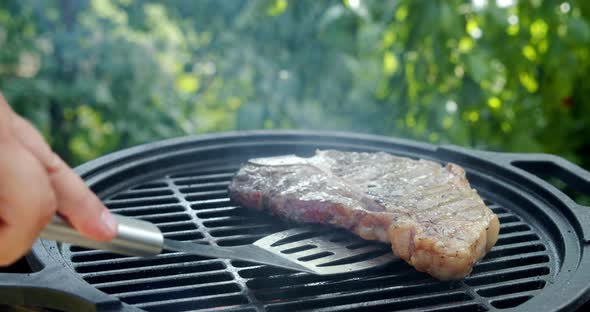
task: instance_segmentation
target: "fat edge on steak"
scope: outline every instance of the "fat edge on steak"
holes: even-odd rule
[[[394,253],[419,271],[425,272],[440,280],[461,279],[468,275],[474,266],[497,242],[499,230],[499,222],[497,217],[470,186],[461,167],[454,164],[441,165],[433,161],[408,159],[381,152],[373,153],[345,152],[333,150],[316,151],[314,157],[302,158],[291,155],[252,159],[242,166],[230,183],[228,190],[232,200],[248,208],[267,212],[278,217],[297,222],[326,224],[346,229],[367,240],[377,240],[391,244]]]

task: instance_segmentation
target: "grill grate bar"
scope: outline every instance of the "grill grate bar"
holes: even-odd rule
[[[511,267],[506,268],[499,268],[495,270],[487,270],[479,272],[473,271],[468,278],[471,279],[495,276],[499,276],[503,278],[502,275],[509,275],[513,272],[515,272],[515,268]],[[520,270],[531,270],[536,269],[547,268],[547,263],[542,262],[540,263],[536,263],[527,265],[523,265],[517,268]]]
[[[217,217],[209,218],[203,222],[203,225],[208,228],[216,228],[226,226],[231,227],[237,224],[251,224],[247,222],[254,222],[258,223],[260,221],[254,219],[250,217],[240,216],[221,216]]]
[[[491,263],[488,263],[476,266],[473,270],[473,272],[480,272],[495,271],[500,269],[509,268],[515,269],[515,267],[524,266],[535,263],[545,263],[549,262],[549,257],[543,253],[542,255],[538,255],[525,257],[516,258],[509,260]]]
[[[190,197],[194,200],[203,200],[219,198],[225,198],[229,195],[228,194],[227,190],[221,190],[201,191],[191,192],[191,188],[180,188],[179,191],[184,195],[188,197]]]
[[[154,258],[133,257],[129,257],[113,260],[107,260],[87,261],[83,263],[75,265],[76,268],[92,269],[93,268],[98,271],[103,271],[102,265],[105,265],[105,268],[129,265],[143,266],[153,262],[180,261],[186,262],[187,261],[200,261],[212,259],[195,255],[191,255],[180,252],[170,252],[172,253],[161,254]]]
[[[204,173],[196,174],[188,174],[182,176],[178,175],[174,175],[167,177],[174,182],[191,181],[198,181],[221,180],[230,180],[235,175],[235,171],[228,169],[225,171],[220,173],[208,174]]]
[[[501,296],[496,297],[491,303],[492,306],[499,309],[504,309],[517,306],[532,298],[534,296],[531,294],[527,294],[519,293],[517,294],[509,294]]]
[[[179,191],[184,195],[197,195],[203,193],[208,193],[223,192],[227,195],[227,186],[231,183],[228,181],[224,182],[220,182],[195,184],[179,185]]]
[[[528,278],[539,279],[540,276],[548,275],[551,269],[543,264],[532,265],[524,266],[516,270],[512,268],[501,270],[486,272],[484,272],[467,277],[464,281],[467,285],[473,286],[484,285],[494,285],[505,281],[522,279],[524,280]]]
[[[225,270],[225,266],[221,261],[209,260],[190,264],[178,263],[167,264],[145,268],[136,268],[122,269],[82,274],[83,278],[88,282],[92,284],[110,280],[130,280],[141,279],[144,275],[159,276],[167,276],[180,275],[191,272],[208,272]]]
[[[539,241],[540,239],[536,233],[532,231],[526,231],[524,232],[520,232],[504,234],[500,234],[497,243],[496,241],[496,246],[510,245],[525,242]]]
[[[198,298],[198,301],[193,298],[187,298],[162,301],[154,303],[151,302],[147,303],[141,303],[135,304],[136,307],[148,310],[149,311],[192,311],[196,309],[209,308],[214,307],[219,305],[224,306],[240,305],[248,302],[247,298],[239,293],[234,294],[226,294],[212,295]]]
[[[165,302],[170,300],[181,299],[185,297],[190,298],[197,298],[206,297],[219,294],[239,294],[241,291],[240,287],[234,282],[226,282],[222,283],[214,283],[192,286],[173,287],[155,290],[149,290],[137,292],[130,292],[122,295],[118,293],[116,296],[131,304],[140,303],[156,303]]]
[[[506,294],[513,294],[527,292],[533,292],[538,290],[542,288],[545,284],[545,280],[540,280],[536,277],[531,277],[526,279],[516,280],[499,282],[491,285],[480,286],[475,288],[477,293],[481,296],[488,297],[494,297]]]
[[[406,310],[409,311],[432,312],[443,312],[447,311],[451,312],[474,312],[487,311],[487,308],[475,302],[470,300],[465,302],[456,302],[438,305],[426,308],[414,309]]]
[[[107,207],[111,208],[120,208],[134,206],[145,206],[157,204],[172,204],[180,202],[177,198],[172,195],[168,195],[164,196],[158,196],[143,198],[139,198],[123,199],[117,200],[113,199],[105,200],[104,203]]]
[[[521,220],[516,220],[510,219],[510,220],[502,222],[500,226],[500,230],[502,230],[504,228],[508,228],[518,226],[525,226],[530,229],[529,225],[524,222]]]
[[[387,294],[407,295],[416,294],[452,289],[453,287],[443,283],[438,283],[424,280],[414,281],[407,283],[400,283],[394,280],[380,281],[384,283],[364,283],[362,280],[357,282],[353,281],[351,286],[351,280],[328,284],[309,284],[299,285],[292,287],[286,286],[275,289],[267,289],[259,294],[257,294],[257,298],[264,302],[272,301],[278,299],[287,300],[293,298],[300,300],[306,300],[306,298],[314,298],[320,296],[332,294],[340,294],[368,296],[373,295],[377,293],[386,295]]]
[[[175,222],[186,221],[191,220],[191,216],[184,212],[176,212],[174,213],[168,213],[154,214],[141,216],[137,216],[138,219],[145,220],[153,223],[157,225],[166,223]]]
[[[218,307],[203,309],[198,310],[201,312],[216,312],[220,311],[227,312],[253,312],[260,311],[255,309],[250,305],[237,305],[228,307],[224,306]]]
[[[204,175],[220,174],[229,173],[237,171],[239,167],[236,165],[229,165],[226,164],[222,165],[210,165],[204,168],[200,168],[196,170],[190,172],[186,172],[173,174],[167,176],[167,178],[172,179],[184,178],[189,177]]]
[[[523,243],[508,244],[499,246],[495,246],[483,259],[491,258],[495,258],[495,254],[504,254],[508,253],[509,255],[513,250],[515,254],[521,254],[528,253],[530,249],[530,251],[543,251],[547,248],[540,242],[521,242]]]
[[[173,195],[172,191],[168,189],[162,189],[158,190],[130,190],[117,194],[106,201],[128,200],[135,199],[149,199],[154,198],[165,197]]]
[[[161,230],[164,235],[164,237],[168,237],[171,238],[174,236],[181,236],[185,234],[191,234],[196,236],[197,237],[201,237],[197,239],[201,239],[204,237],[202,233],[200,233],[197,229],[177,230],[173,228],[170,230],[162,229],[161,227]],[[158,225],[158,228],[160,228],[160,225]]]
[[[230,199],[226,197],[222,198],[209,199],[203,200],[191,200],[192,196],[188,196],[187,195],[186,200],[191,202],[193,207],[194,206],[203,205],[205,206],[221,204],[226,204],[230,203]],[[195,209],[199,209],[197,208],[192,208]],[[221,208],[224,206],[220,207]]]
[[[194,208],[191,204],[191,208],[197,212],[197,216],[203,219],[208,219],[207,215],[208,216],[214,216],[223,215],[228,213],[247,214],[251,213],[250,211],[246,211],[242,210],[239,206],[231,205],[225,205],[221,207],[201,208]]]
[[[176,276],[160,276],[140,278],[132,280],[104,282],[92,284],[97,288],[107,293],[113,294],[140,291],[150,289],[165,289],[171,287],[176,287],[186,285],[190,285],[192,286],[202,284],[222,282],[232,281],[233,279],[232,275],[224,270],[222,271],[194,272]]]
[[[236,215],[244,214],[248,214],[249,212],[239,208],[238,206],[229,206],[227,207],[223,207],[211,209],[204,209],[198,212],[197,213],[197,217],[204,219],[208,219],[212,217],[223,216],[228,216],[225,214],[230,213],[236,213]],[[233,215],[228,215],[231,216]]]
[[[81,247],[73,246],[72,245],[70,249],[73,256],[96,256],[104,254],[109,254],[111,253],[106,251],[95,249],[88,249]],[[126,259],[141,259],[141,257],[139,257],[125,256]]]
[[[458,301],[464,302],[473,299],[463,291],[444,291],[426,294],[402,297],[396,297],[384,299],[376,299],[380,297],[362,295],[358,293],[335,296],[331,295],[324,298],[326,296],[319,296],[316,298],[304,300],[299,300],[292,302],[284,301],[280,303],[265,305],[269,312],[278,311],[299,311],[303,310],[324,311],[333,311],[340,306],[344,306],[345,309],[365,310],[369,311],[379,307],[388,308],[392,310],[396,310],[414,308],[420,307],[420,308],[447,303]],[[320,309],[330,307],[330,309]]]
[[[482,259],[476,266],[482,265],[497,264],[509,261],[517,260],[522,259],[526,259],[541,256],[546,256],[546,253],[543,251],[535,251],[537,252],[533,252],[524,254],[519,254],[500,257],[488,259]]]
[[[185,211],[185,209],[182,205],[176,204],[165,204],[161,205],[157,205],[135,206],[131,207],[111,208],[111,211],[119,214],[130,213],[136,213],[139,215],[161,213],[174,212]]]
[[[185,180],[173,180],[174,184],[180,186],[185,186],[190,187],[190,189],[195,191],[212,190],[225,190],[229,186],[230,182],[229,180],[225,180],[220,182],[197,182],[192,179],[187,179]]]
[[[327,287],[340,283],[352,283],[385,284],[392,281],[407,280],[416,283],[432,281],[427,276],[414,270],[407,269],[399,273],[391,272],[387,268],[373,272],[369,272],[361,278],[354,274],[331,276],[325,277],[277,269],[264,266],[254,265],[256,266],[246,268],[239,271],[240,276],[248,279],[247,285],[250,289],[263,290],[269,289],[271,290],[281,288],[289,288],[302,285],[318,285],[319,283]],[[273,273],[281,272],[277,274]]]
[[[148,206],[128,208],[121,208],[109,209],[113,212],[124,216],[133,217],[142,217],[148,215],[170,213],[181,212],[185,211],[185,207],[178,205],[156,205],[154,206]]]
[[[504,212],[495,212],[495,213],[499,219],[501,218],[514,217],[518,218],[518,216],[511,212],[506,211]]]
[[[153,193],[165,192],[171,196],[172,192],[169,187],[165,182],[162,182],[162,184],[160,187],[142,188],[131,188],[124,191],[112,197],[114,198],[118,196],[118,195],[135,194],[147,194],[148,196]]]
[[[224,281],[220,282],[214,282],[195,285],[190,285],[174,286],[162,288],[141,290],[136,291],[124,292],[113,294],[121,299],[125,299],[135,297],[141,297],[155,295],[163,294],[176,291],[181,291],[195,289],[204,289],[209,287],[220,286],[237,286],[235,282],[231,281]]]
[[[504,240],[510,239],[514,239],[519,236],[531,235],[535,235],[536,237],[536,233],[532,230],[529,229],[529,230],[519,232],[509,233],[500,233],[499,236],[499,240],[505,239]],[[539,240],[538,236],[537,239],[538,240]],[[521,241],[517,242],[520,243],[520,242]]]
[[[416,308],[411,307],[398,309],[394,307],[390,307],[396,311],[404,311],[427,312],[477,312],[488,311],[485,307],[472,300],[460,302],[454,302],[445,304],[433,305],[424,307]],[[385,309],[389,308],[387,303],[375,302],[372,304],[364,304],[360,303],[342,306],[329,307],[320,309],[305,310],[308,311],[320,312],[353,311],[357,312],[361,311],[365,311],[369,312],[377,310],[378,311],[391,311],[379,309],[383,305]]]

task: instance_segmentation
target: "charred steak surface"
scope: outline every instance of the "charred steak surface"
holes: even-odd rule
[[[475,263],[489,251],[497,241],[499,230],[499,219],[484,203],[475,190],[471,188],[462,168],[451,163],[446,166],[427,160],[414,160],[385,153],[363,153],[326,150],[316,152],[315,156],[308,158],[286,156],[252,159],[241,167],[229,186],[229,193],[232,200],[248,208],[266,211],[276,216],[298,222],[327,224],[347,229],[368,240],[377,240],[391,244],[394,253],[420,271],[425,272],[441,280],[460,279],[469,274]]]

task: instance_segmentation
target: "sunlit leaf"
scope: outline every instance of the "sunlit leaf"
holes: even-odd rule
[[[392,46],[396,39],[396,35],[394,31],[393,30],[389,30],[385,32],[383,36],[383,48],[388,48]]]
[[[487,103],[490,108],[494,110],[497,110],[501,108],[502,104],[502,103],[500,99],[496,97],[492,97],[488,99]]]
[[[442,121],[442,125],[444,129],[450,129],[453,125],[453,118],[449,116],[445,116]]]
[[[123,11],[118,9],[115,4],[113,4],[111,0],[92,0],[91,5],[93,9],[97,14],[99,16],[120,24],[127,23],[127,14]]]
[[[412,128],[416,126],[416,121],[415,117],[411,114],[409,114],[406,116],[405,123],[408,128]]]
[[[480,119],[480,115],[479,112],[475,111],[469,111],[471,112],[466,112],[463,114],[463,118],[468,121],[472,123],[476,123]]]
[[[525,72],[521,72],[519,75],[519,79],[521,83],[526,89],[528,92],[532,93],[536,92],[538,88],[538,84],[536,79],[530,74]]]
[[[228,99],[228,104],[231,110],[236,110],[240,107],[242,103],[240,99],[237,97],[236,97],[233,96]]]
[[[388,51],[384,53],[383,62],[383,70],[386,75],[389,76],[393,74],[397,71],[399,63],[397,58],[394,53]]]
[[[468,37],[464,37],[460,39],[459,44],[459,50],[464,53],[471,51],[474,45],[474,43],[472,39]]]
[[[543,54],[548,50],[549,44],[548,40],[544,39],[540,41],[539,40],[538,46],[538,51],[542,54]]]
[[[176,80],[176,87],[179,91],[187,93],[192,93],[198,90],[199,86],[199,81],[197,77],[191,74],[181,74]]]
[[[536,40],[537,41],[545,38],[547,34],[549,28],[547,24],[544,20],[540,19],[536,19],[530,26],[530,31],[532,39]]]
[[[531,61],[535,61],[537,58],[537,54],[534,48],[531,45],[527,45],[523,47],[522,52],[522,53],[525,57],[526,58]]]
[[[272,4],[272,5],[267,8],[267,14],[271,16],[276,16],[280,15],[285,12],[288,6],[288,4],[287,0],[275,0]]]
[[[518,24],[513,24],[515,25],[510,25],[508,26],[506,31],[508,35],[512,36],[516,36],[519,32],[519,28],[520,28]]]
[[[405,20],[408,15],[408,7],[405,5],[400,5],[398,9],[396,10],[395,15],[396,20],[400,21],[401,22]]]
[[[506,121],[505,121],[501,123],[501,128],[503,132],[507,133],[511,131],[512,129],[512,127],[510,123]]]

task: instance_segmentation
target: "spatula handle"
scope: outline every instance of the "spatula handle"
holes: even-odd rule
[[[50,224],[47,225],[41,233],[40,237],[44,239],[67,243],[78,246],[94,249],[105,250],[120,254],[132,256],[151,256],[160,254],[162,250],[164,238],[160,230],[153,224],[149,222],[121,216],[115,215],[118,223],[117,234],[116,238],[110,241],[102,242],[91,240],[83,236],[67,222],[59,216],[55,216]]]

